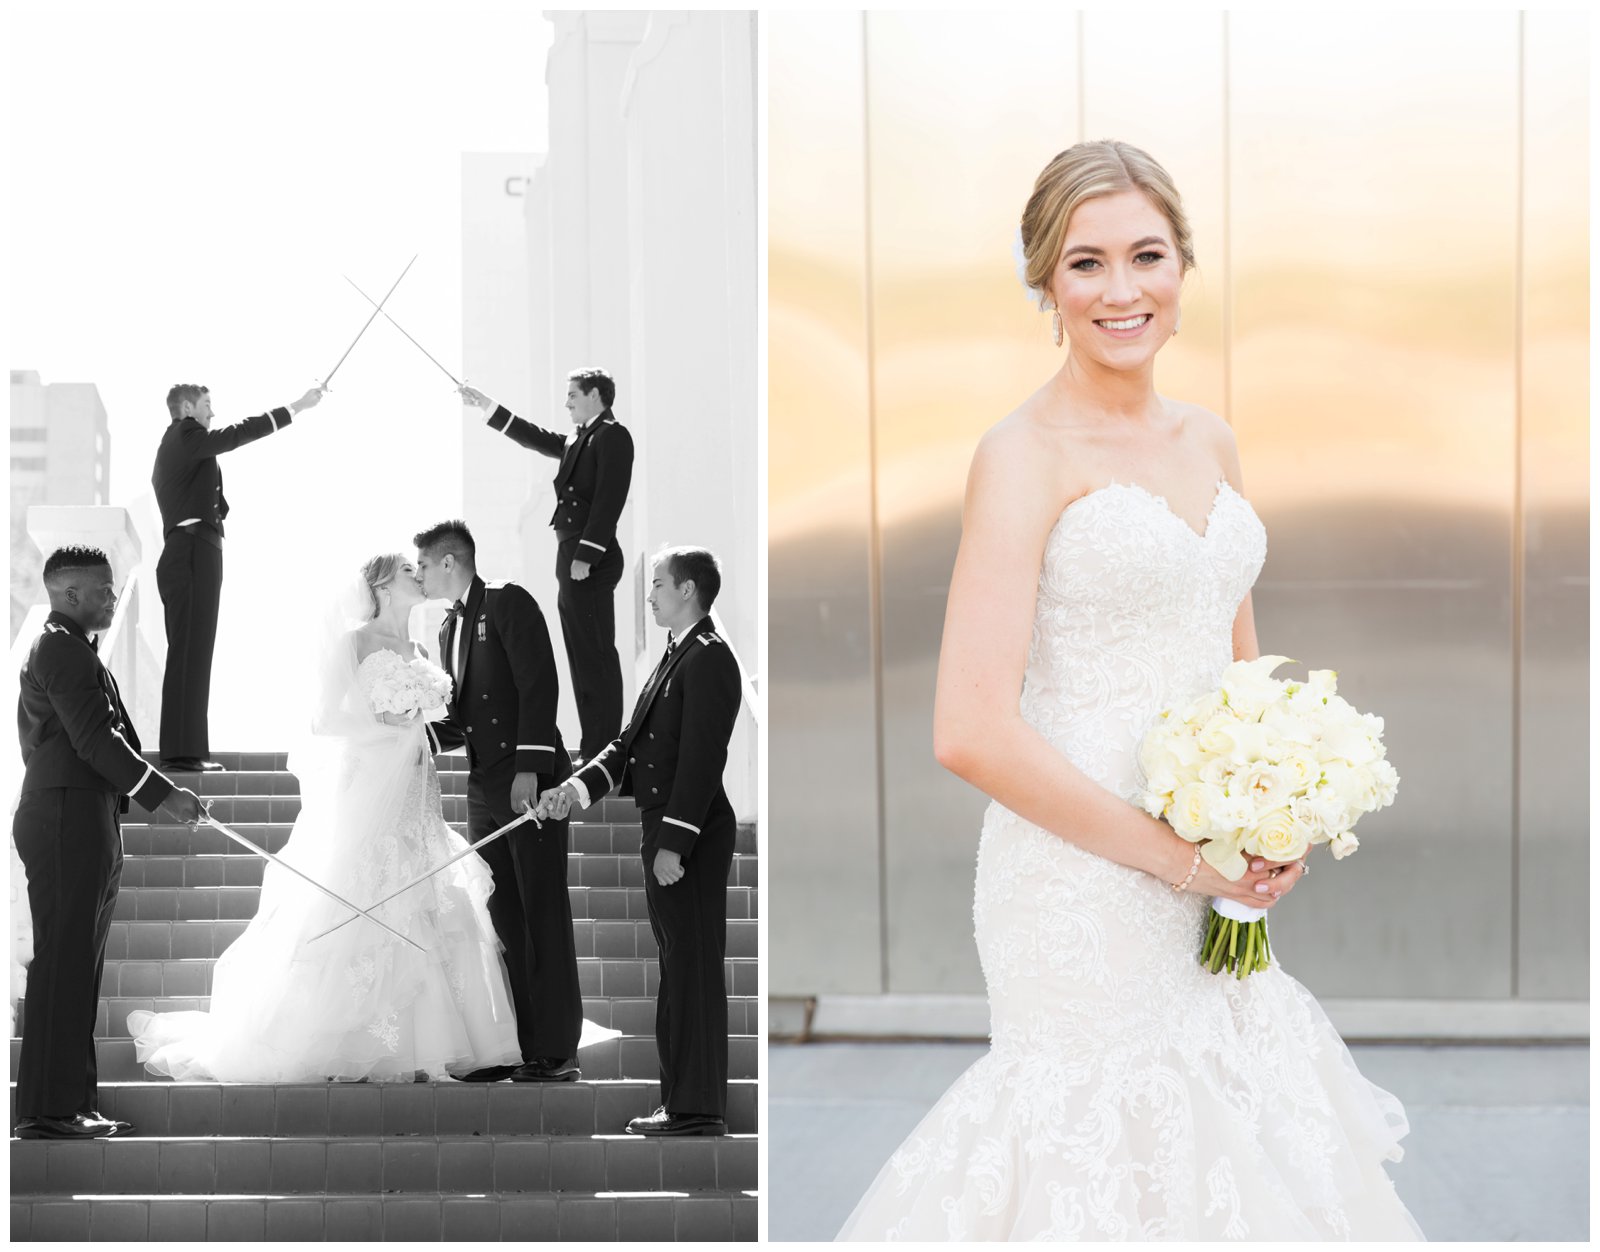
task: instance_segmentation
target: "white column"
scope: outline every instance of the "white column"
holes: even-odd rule
[[[755,18],[748,12],[651,13],[646,37],[631,60],[620,100],[627,141],[627,288],[634,389],[636,527],[644,556],[663,544],[698,544],[719,554],[725,587],[717,604],[732,643],[750,672],[760,678],[757,628],[760,489],[757,316],[755,74]],[[741,819],[756,815],[757,739],[749,716],[742,716],[730,754],[728,790]],[[652,626],[648,657],[662,643]]]

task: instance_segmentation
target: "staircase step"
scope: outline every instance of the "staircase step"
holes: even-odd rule
[[[139,1136],[246,1136],[515,1135],[588,1135],[621,1133],[631,1118],[649,1114],[661,1103],[656,1079],[585,1079],[563,1084],[512,1083],[474,1084],[447,1080],[406,1084],[343,1083],[269,1084],[164,1081],[130,1076],[109,1081],[102,1065],[97,1111],[133,1123]],[[755,1134],[758,1123],[758,1088],[754,1078],[737,1078],[729,1081],[726,1124],[733,1134]],[[100,1041],[100,1048],[126,1052],[126,1069],[138,1069],[129,1040]],[[15,1125],[15,1082],[11,1083],[11,1125]]]
[[[11,1197],[11,1240],[94,1241],[375,1241],[379,1240],[522,1241],[754,1241],[757,1237],[757,1198],[754,1191],[689,1193],[665,1190],[657,1193],[576,1192],[542,1195],[514,1192],[460,1195],[438,1193],[340,1194],[287,1198],[257,1192],[234,1195],[79,1195],[72,1199],[15,1193]]]
[[[156,822],[123,824],[123,848],[126,858],[229,854],[241,857],[255,856],[213,828],[203,825],[192,831],[187,826]],[[238,801],[218,800],[210,810],[215,818],[266,851],[279,853],[288,840],[300,803],[297,798],[252,797]],[[575,854],[608,853],[639,855],[641,834],[637,819],[611,822],[583,821],[570,823],[570,851]],[[460,836],[467,837],[465,804],[446,800],[444,815],[446,821]],[[750,855],[758,851],[754,826],[741,826],[736,833],[735,853]]]
[[[221,897],[197,897],[185,903],[185,894],[196,890],[243,889],[259,892],[266,861],[251,854],[229,855],[125,855],[119,894],[156,890],[179,893],[174,907],[194,918],[239,917],[238,912],[222,913],[222,908],[239,909],[232,901],[224,904]],[[569,897],[575,918],[647,920],[648,912],[643,886],[610,888],[570,886]],[[728,920],[755,917],[756,892],[752,886],[729,886],[725,899]],[[121,920],[136,920],[141,906],[155,907],[138,896],[130,894],[130,903],[121,907],[134,912]]]
[[[157,1012],[204,1011],[209,1007],[209,996],[160,998],[102,998],[98,1010],[96,1041],[97,1058],[105,1044],[126,1043],[127,1051],[108,1051],[106,1068],[100,1071],[100,1078],[132,1080],[144,1076],[144,1072],[134,1059],[126,1022],[129,1012],[140,1009]],[[658,1079],[660,1070],[653,1034],[622,1035],[581,1048],[577,1059],[586,1079]],[[729,1034],[729,1078],[753,1078],[757,1076],[756,1034]],[[20,1035],[12,1039],[11,1075],[14,1081],[20,1057]]]
[[[330,1140],[319,1136],[173,1137],[139,1135],[87,1141],[11,1141],[11,1185],[14,1194],[234,1194],[267,1188],[275,1194],[327,1193],[532,1191],[635,1192],[755,1189],[757,1177],[757,1138],[751,1134],[701,1137],[709,1150],[690,1141],[626,1135],[528,1134],[492,1139],[468,1133],[449,1135],[352,1136]]]

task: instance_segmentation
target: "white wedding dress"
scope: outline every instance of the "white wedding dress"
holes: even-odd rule
[[[1078,848],[991,802],[979,844],[973,923],[991,1009],[992,1050],[957,1081],[885,1166],[846,1224],[840,1239],[1012,1240],[1165,1239],[1420,1239],[1421,1235],[1380,1164],[1398,1158],[1407,1123],[1398,1100],[1365,1080],[1314,998],[1276,964],[1242,981],[1205,972],[1197,961],[1209,901]],[[1233,618],[1266,558],[1266,532],[1246,501],[1222,482],[1201,534],[1140,486],[1114,484],[1077,499],[1064,510],[1047,540],[1021,706],[1025,719],[1092,779],[1132,804],[1140,791],[1137,744],[1160,710],[1214,688],[1230,661]]]
[[[501,949],[485,905],[494,888],[490,870],[475,853],[372,912],[416,947],[360,916],[320,940],[315,936],[351,914],[287,870],[267,865],[257,915],[217,962],[209,1012],[129,1013],[138,1059],[151,1071],[182,1079],[263,1082],[346,1080],[400,1081],[522,1061]],[[354,904],[366,907],[467,846],[443,821],[439,782],[421,723],[401,728],[379,722],[368,700],[380,652],[357,664],[354,634],[339,636],[323,660],[315,730],[289,760],[302,786],[302,808],[280,858]]]

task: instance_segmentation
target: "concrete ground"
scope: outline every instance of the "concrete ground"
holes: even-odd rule
[[[1589,1049],[1585,1046],[1429,1046],[1357,1045],[1351,1048],[1364,1075],[1401,1098],[1411,1123],[1403,1162],[1388,1167],[1400,1195],[1430,1240],[1587,1240],[1589,1233]],[[982,1045],[931,1043],[774,1044],[769,1050],[769,1237],[773,1240],[830,1240],[884,1162],[948,1085],[985,1050]]]

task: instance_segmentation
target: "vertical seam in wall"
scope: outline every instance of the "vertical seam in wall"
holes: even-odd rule
[[[1511,685],[1511,736],[1510,997],[1518,997],[1520,977],[1520,882],[1522,690],[1525,578],[1524,472],[1523,443],[1523,360],[1525,331],[1526,85],[1525,12],[1517,13],[1516,66],[1516,191],[1514,261],[1513,446],[1513,488],[1511,574],[1511,632],[1512,654]]]
[[[878,870],[880,991],[889,992],[889,950],[887,821],[884,758],[884,722],[881,535],[879,531],[873,279],[870,75],[868,28],[869,14],[861,15],[863,206],[864,210],[863,255],[864,274],[863,297],[866,366],[868,465],[868,569],[870,656],[873,686],[874,752]]]
[[[1231,251],[1232,226],[1231,211],[1231,31],[1229,14],[1225,11],[1222,15],[1221,99],[1222,159],[1222,255],[1223,277],[1222,306],[1223,418],[1232,427],[1234,423],[1232,383],[1233,320],[1234,310],[1233,294],[1235,282]]]
[[[1085,46],[1085,10],[1079,9],[1076,16],[1077,92],[1077,142],[1087,141],[1086,85],[1085,80],[1086,65]]]

